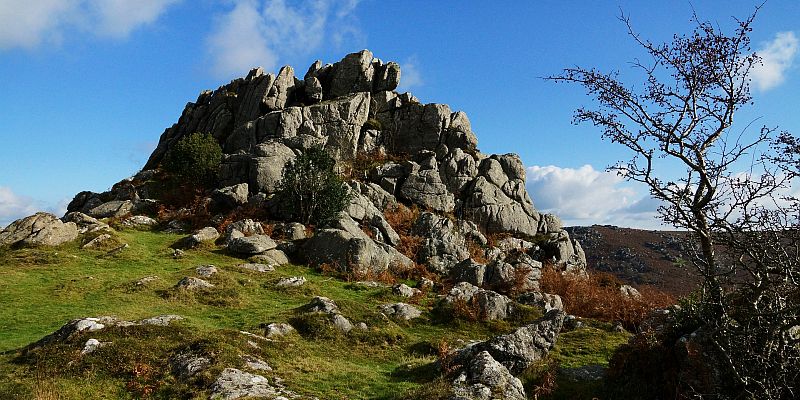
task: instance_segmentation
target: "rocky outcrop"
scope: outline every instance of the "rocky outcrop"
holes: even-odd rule
[[[476,355],[455,379],[452,384],[452,394],[449,400],[491,400],[495,399],[514,400],[523,400],[527,398],[521,381],[512,375],[505,366],[495,360],[489,352],[483,351]]]
[[[108,327],[117,326],[121,327],[143,325],[151,325],[166,326],[175,321],[181,320],[184,318],[177,315],[162,315],[137,321],[128,321],[122,320],[109,316],[78,318],[68,322],[56,331],[31,344],[28,348],[33,349],[52,343],[61,342],[66,342],[82,332],[90,332],[102,330]]]
[[[300,80],[291,66],[271,75],[260,68],[213,91],[204,91],[195,102],[188,103],[177,123],[165,130],[142,172],[103,193],[80,192],[67,208],[99,217],[117,216],[154,206],[149,182],[159,177],[157,170],[166,153],[182,137],[196,132],[212,134],[224,151],[216,186],[205,203],[218,221],[224,221],[234,209],[257,210],[276,220],[289,220],[276,197],[284,168],[309,148],[321,148],[336,161],[336,170],[349,177],[351,201],[343,216],[328,226],[321,225],[305,243],[298,242],[307,235],[296,228],[292,233],[291,254],[315,264],[334,264],[349,271],[379,273],[398,265],[410,268],[416,261],[441,274],[449,274],[454,266],[470,257],[470,250],[483,252],[486,257],[478,257],[486,270],[482,281],[469,281],[500,291],[516,284],[515,290],[537,290],[542,262],[551,263],[566,271],[579,272],[585,268],[585,257],[579,244],[570,238],[555,216],[539,214],[525,188],[525,166],[516,154],[488,155],[478,152],[477,139],[467,115],[444,104],[424,104],[411,94],[394,92],[402,75],[398,64],[377,59],[365,49],[330,65],[315,61]],[[384,211],[400,204],[425,210],[410,233],[424,239],[413,261],[398,252],[402,236],[384,215]],[[253,224],[236,223],[228,225],[224,241],[230,251],[245,255],[261,254],[271,249],[254,236],[265,233]],[[526,248],[507,249],[494,242],[494,234],[509,234]],[[521,270],[529,272],[520,284]]]
[[[77,226],[74,222],[68,222],[64,223],[52,214],[40,212],[28,217],[17,220],[12,223],[0,232],[0,246],[57,246],[77,239],[79,234]]]
[[[519,374],[538,360],[542,360],[554,346],[563,323],[564,313],[559,310],[551,310],[537,322],[518,328],[514,332],[496,337],[486,341],[477,343],[457,351],[453,356],[453,364],[458,365],[467,365],[480,353],[486,351],[510,372],[515,375]]]

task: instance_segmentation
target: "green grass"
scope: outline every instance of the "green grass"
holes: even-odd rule
[[[80,399],[87,398],[138,398],[150,385],[156,387],[153,398],[194,398],[224,366],[240,367],[242,354],[255,354],[269,363],[292,391],[326,399],[398,399],[442,385],[431,365],[441,344],[455,349],[470,340],[481,340],[507,332],[536,314],[529,311],[521,321],[484,323],[440,319],[433,308],[436,301],[434,294],[419,300],[424,317],[408,322],[386,321],[378,311],[379,304],[405,300],[394,296],[385,288],[365,288],[324,275],[304,266],[286,265],[264,275],[235,267],[246,261],[213,249],[189,250],[181,259],[174,259],[170,247],[181,235],[122,229],[116,236],[131,247],[109,256],[107,250],[82,250],[77,242],[56,248],[0,250],[0,352],[0,398]],[[251,348],[241,330],[261,334],[261,323],[287,322],[299,316],[297,309],[318,294],[333,299],[351,323],[365,322],[370,327],[367,332],[335,333],[317,338],[295,334]],[[70,342],[26,355],[22,348],[52,332],[73,318],[109,315],[130,321],[161,314],[177,314],[187,318],[175,327],[107,329],[90,336],[115,343],[88,357],[76,356],[88,336],[83,335]],[[628,337],[595,325],[562,335],[554,355],[564,367],[607,362],[610,352]],[[214,355],[214,369],[194,383],[177,382],[169,372],[168,358],[193,344]],[[195,276],[194,267],[211,263],[221,271],[208,280],[217,286],[210,290],[191,293],[173,287],[183,276]],[[277,288],[273,285],[282,277],[304,276],[308,282],[300,288]],[[139,278],[156,275],[159,279],[142,286],[133,285]],[[156,371],[138,377],[135,366]]]

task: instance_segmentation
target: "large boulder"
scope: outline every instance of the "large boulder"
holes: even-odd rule
[[[248,255],[260,254],[277,247],[277,243],[268,236],[266,235],[254,235],[252,236],[240,237],[229,240],[227,247],[230,252]]]
[[[40,212],[33,215],[15,221],[0,232],[0,246],[57,246],[77,239],[79,234],[77,226],[74,222],[63,222],[54,215],[48,213]]]
[[[114,200],[99,205],[89,210],[87,214],[95,218],[121,217],[130,214],[133,210],[134,205],[132,201],[128,200]]]
[[[534,323],[518,328],[514,332],[471,345],[456,352],[454,359],[455,364],[465,365],[478,354],[484,351],[488,352],[492,357],[504,366],[513,374],[520,374],[535,362],[544,358],[554,346],[562,327],[565,314],[561,311],[555,309],[546,313],[544,317]]]
[[[427,265],[431,269],[440,273],[448,273],[455,265],[469,258],[470,254],[467,248],[467,240],[473,241],[478,246],[486,244],[486,239],[478,230],[474,223],[462,220],[454,221],[448,218],[429,212],[422,212],[412,227],[412,233],[424,238],[418,254],[418,261]],[[479,285],[483,283],[475,283]]]
[[[451,304],[455,302],[460,301],[476,307],[477,317],[482,320],[496,320],[508,318],[515,310],[514,302],[506,296],[490,290],[483,289],[466,282],[459,282],[450,290],[444,299],[445,303]]]
[[[372,82],[374,74],[373,61],[373,54],[368,50],[363,50],[357,53],[348,54],[339,62],[334,65],[330,75],[330,84],[327,89],[326,98],[334,98],[357,92],[368,92],[372,91]]]
[[[249,373],[233,368],[225,368],[217,379],[211,386],[211,399],[232,400],[242,398],[274,398],[282,394],[280,390],[270,385],[268,379],[263,376]]]
[[[320,229],[302,245],[302,251],[307,261],[315,265],[328,264],[345,270],[360,273],[366,273],[379,274],[394,266],[409,268],[413,266],[413,262],[389,245],[377,242],[364,233],[355,221],[346,214],[342,212],[339,217],[330,228]]]

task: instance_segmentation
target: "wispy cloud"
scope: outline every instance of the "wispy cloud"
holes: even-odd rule
[[[33,49],[43,45],[59,44],[68,33],[88,32],[99,37],[125,38],[133,31],[141,26],[153,23],[171,6],[183,0],[140,0],[136,1],[122,0],[36,0],[30,1],[0,0],[0,50],[14,48]]]
[[[568,225],[611,224],[621,226],[651,229],[660,227],[660,222],[656,218],[657,202],[646,196],[640,195],[615,173],[595,170],[591,165],[585,165],[579,168],[564,168],[550,165],[527,167],[527,188],[537,208],[542,212],[556,214]]]
[[[798,39],[792,31],[777,33],[772,41],[763,44],[762,48],[756,52],[761,58],[762,63],[754,67],[752,74],[753,82],[758,89],[762,91],[766,91],[779,85],[784,82],[786,73],[791,67],[799,47]]]
[[[283,0],[237,0],[230,11],[218,17],[214,30],[207,39],[209,52],[213,61],[213,71],[216,75],[229,77],[242,74],[252,67],[261,66],[268,70],[275,70],[282,57],[307,54],[320,48],[325,42],[325,37],[331,37],[334,45],[341,45],[348,36],[358,37],[360,33],[354,12],[359,0],[310,0],[287,2]]]
[[[398,90],[401,91],[407,91],[416,87],[422,86],[424,83],[419,66],[418,58],[415,55],[410,57],[400,64],[401,70],[401,78]]]
[[[139,0],[135,1],[125,0],[90,0],[88,4],[90,11],[94,16],[94,31],[102,35],[117,38],[125,38],[134,30],[141,26],[151,24],[157,20],[169,7],[178,3],[183,0]]]
[[[34,213],[40,209],[31,198],[16,194],[11,188],[0,186],[0,229],[17,219]]]

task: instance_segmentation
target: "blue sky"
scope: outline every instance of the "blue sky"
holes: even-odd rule
[[[603,172],[605,167],[627,157],[621,148],[602,141],[596,128],[570,124],[574,108],[589,103],[580,88],[556,84],[540,79],[575,65],[627,72],[630,61],[644,54],[626,35],[625,26],[618,20],[621,10],[632,19],[634,28],[652,41],[668,41],[674,33],[689,32],[692,11],[730,31],[734,16],[745,17],[759,1],[510,1],[506,2],[450,1],[308,0],[297,1],[247,0],[0,0],[0,226],[40,209],[60,213],[73,195],[82,190],[102,191],[140,169],[164,129],[177,120],[186,102],[195,100],[200,91],[217,87],[259,65],[273,71],[288,63],[301,73],[316,59],[332,63],[348,53],[368,47],[377,57],[402,64],[402,87],[426,102],[445,103],[468,114],[483,153],[518,153],[528,168],[528,187],[537,208],[558,213],[569,224],[605,223],[625,226],[654,227],[653,207],[643,188],[620,181],[616,176]],[[793,0],[768,0],[754,24],[753,45],[767,61],[754,81],[755,106],[739,114],[739,120],[778,126],[800,134],[800,69],[796,54],[800,32],[800,2]]]

